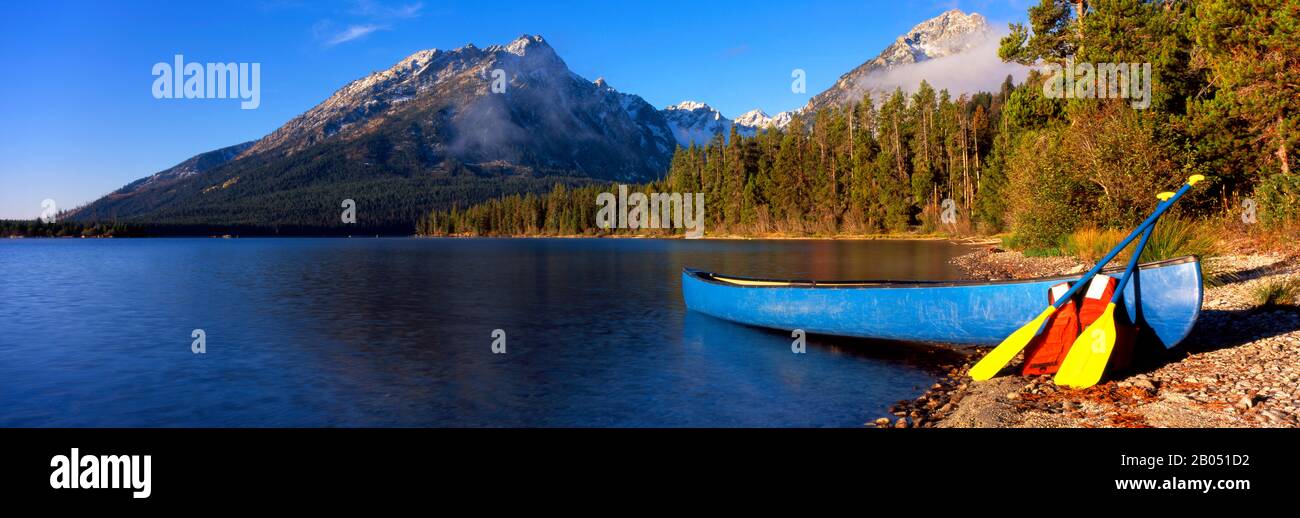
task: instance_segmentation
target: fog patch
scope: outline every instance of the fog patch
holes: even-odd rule
[[[1000,39],[1005,33],[993,32],[981,40],[974,42],[971,48],[958,54],[928,60],[917,63],[874,72],[862,79],[854,89],[854,96],[858,98],[864,90],[886,95],[898,87],[907,92],[915,91],[923,79],[936,90],[946,89],[955,96],[963,93],[972,94],[978,92],[997,92],[1007,76],[1011,75],[1016,82],[1022,82],[1027,76],[1030,68],[1020,64],[1003,62],[997,55]]]

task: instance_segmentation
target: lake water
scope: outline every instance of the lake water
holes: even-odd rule
[[[918,345],[812,336],[805,354],[792,354],[789,333],[744,327],[685,310],[679,289],[683,265],[746,276],[840,279],[952,279],[958,274],[947,261],[966,248],[939,241],[749,241],[602,239],[265,239],[0,240],[0,425],[9,426],[837,426],[855,427],[882,415],[896,400],[915,397],[937,378],[936,358],[945,352]],[[507,354],[492,354],[493,332],[504,330]],[[205,334],[206,354],[191,352],[196,328]]]

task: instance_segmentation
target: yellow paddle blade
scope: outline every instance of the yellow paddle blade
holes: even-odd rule
[[[1063,385],[1075,388],[1084,388],[1092,386],[1100,381],[1116,341],[1116,330],[1114,318],[1115,303],[1109,303],[1098,319],[1085,329],[1075,341],[1062,364],[1054,380],[1057,385]]]
[[[969,373],[974,380],[981,381],[990,379],[994,376],[1023,349],[1037,335],[1043,324],[1057,309],[1053,306],[1049,306],[1034,319],[1015,331],[971,368]]]
[[[1162,201],[1166,201],[1171,198],[1176,194],[1172,192],[1163,192],[1158,194],[1157,193],[1157,198]]]
[[[1194,185],[1199,182],[1205,179],[1204,175],[1196,174],[1188,178],[1187,185]]]

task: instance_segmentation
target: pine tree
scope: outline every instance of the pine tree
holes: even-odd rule
[[[1005,61],[1031,65],[1041,60],[1063,65],[1068,57],[1074,56],[1079,38],[1079,30],[1074,25],[1074,19],[1071,14],[1071,0],[1041,0],[1039,4],[1028,9],[1029,27],[1019,23],[1010,23],[1010,33],[1001,40],[999,50],[999,57]]]
[[[938,124],[936,120],[936,105],[935,90],[923,79],[918,90],[913,95],[908,114],[914,125],[911,141],[912,173],[910,181],[914,203],[922,206],[932,203],[933,193],[936,186],[935,182],[941,154]]]
[[[1215,103],[1227,108],[1225,115],[1242,120],[1256,137],[1268,144],[1255,162],[1259,166],[1268,166],[1283,174],[1290,174],[1292,150],[1300,136],[1296,131],[1297,117],[1300,113],[1300,84],[1295,77],[1300,68],[1300,4],[1289,0],[1257,0],[1248,5],[1238,1],[1208,0],[1198,4],[1195,32],[1196,41],[1204,50],[1212,81],[1217,88]]]

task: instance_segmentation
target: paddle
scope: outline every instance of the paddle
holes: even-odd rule
[[[1054,379],[1055,385],[1083,388],[1095,385],[1103,374],[1116,341],[1116,326],[1114,318],[1114,309],[1122,298],[1127,284],[1134,275],[1141,255],[1154,229],[1154,223],[1144,231],[1136,247],[1123,275],[1117,284],[1111,300],[1098,318],[1076,338]],[[1163,204],[1172,197],[1173,193],[1166,192],[1158,195]],[[1136,290],[1134,304],[1140,304],[1136,297]]]
[[[1096,384],[1100,379],[1115,345],[1117,332],[1114,314],[1115,307],[1123,295],[1123,291],[1137,263],[1138,258],[1154,227],[1150,227],[1144,233],[1125,273],[1117,285],[1114,294],[1101,315],[1078,336],[1071,347],[1054,378],[1055,385],[1076,388],[1085,388]]]
[[[1050,317],[1083,286],[1087,284],[1090,280],[1130,243],[1149,227],[1183,195],[1196,183],[1204,179],[1203,175],[1192,175],[1183,186],[1168,200],[1159,204],[1154,212],[1109,252],[1090,270],[1081,277],[1064,295],[1033,319],[1015,331],[970,369],[969,373],[974,380],[979,381],[990,379],[995,375],[1021,351],[1041,332]]]

